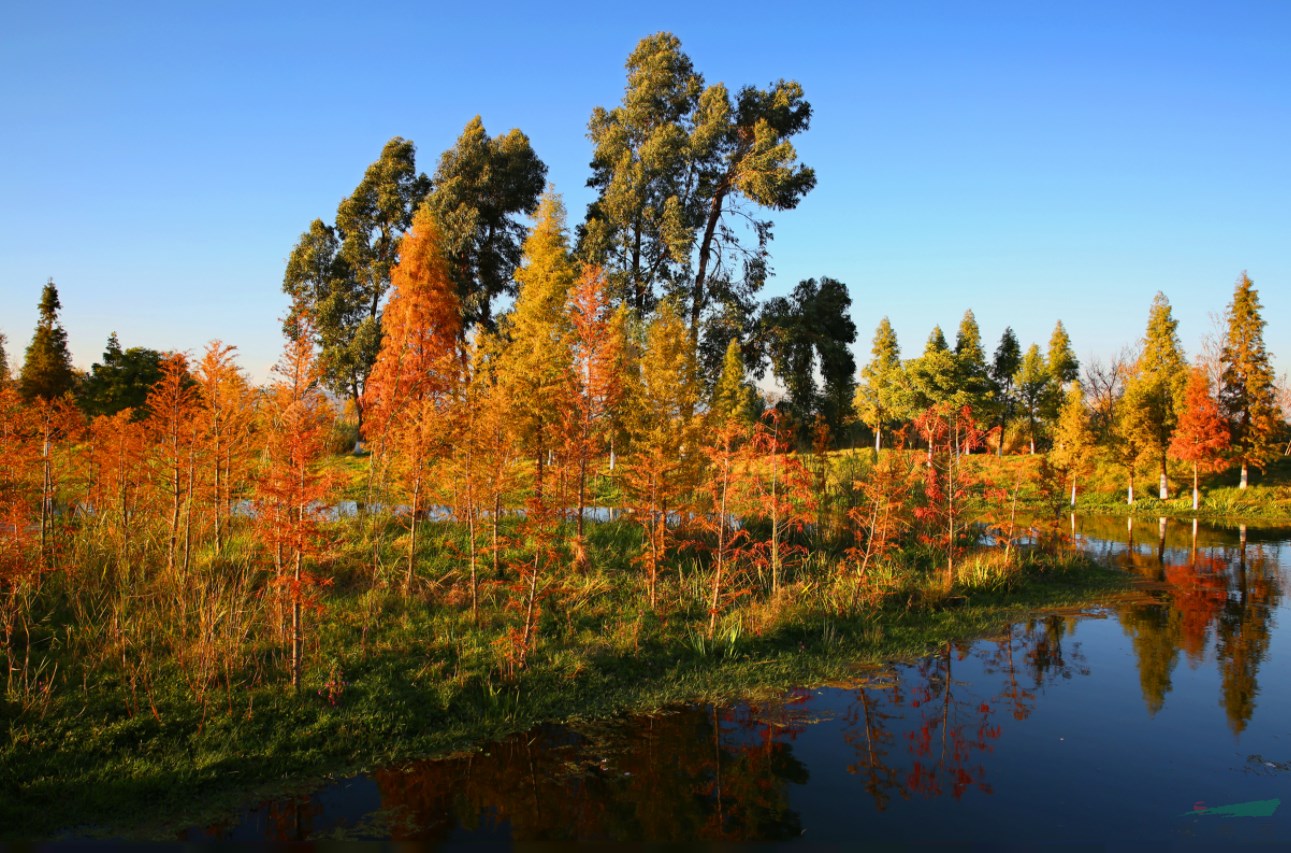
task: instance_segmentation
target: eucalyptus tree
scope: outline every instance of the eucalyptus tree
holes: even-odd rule
[[[442,153],[427,202],[435,216],[462,307],[464,333],[477,324],[493,327],[492,302],[501,294],[515,295],[514,275],[521,259],[527,228],[519,217],[534,215],[545,186],[547,167],[536,155],[527,136],[517,128],[490,139],[478,115],[469,121],[453,146]]]
[[[285,329],[290,337],[293,329],[311,327],[319,350],[319,368],[325,386],[353,402],[361,435],[364,415],[363,394],[381,345],[381,316],[393,266],[397,263],[399,241],[410,226],[414,213],[430,189],[430,179],[415,170],[415,147],[411,141],[395,136],[385,145],[379,158],[369,166],[353,193],[339,204],[334,228],[316,219],[294,247],[284,277],[283,290],[293,299]],[[303,314],[309,314],[310,323],[302,325],[295,321]]]
[[[588,126],[594,149],[589,186],[599,192],[580,230],[581,255],[608,268],[617,298],[642,313],[652,310],[661,290],[685,305],[692,342],[697,345],[706,313],[715,308],[726,317],[713,330],[728,337],[711,347],[715,369],[731,333],[730,313],[749,313],[765,277],[772,223],[750,209],[792,210],[815,185],[815,171],[799,163],[791,138],[809,127],[811,109],[798,83],[781,80],[764,89],[746,86],[733,95],[723,83],[707,86],[673,34],[659,32],[642,40],[627,59],[627,84],[620,106],[595,109]],[[741,230],[752,232],[752,245],[747,245]]]

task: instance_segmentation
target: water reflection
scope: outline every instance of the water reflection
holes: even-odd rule
[[[1116,547],[1108,535],[1108,519],[1089,519],[1081,527],[1080,544],[1144,579],[1158,583],[1162,596],[1154,600],[1117,605],[1117,615],[1135,651],[1144,701],[1152,714],[1160,710],[1172,688],[1172,675],[1182,653],[1192,667],[1203,665],[1211,654],[1220,674],[1221,703],[1233,734],[1245,730],[1255,708],[1259,670],[1268,653],[1274,615],[1283,598],[1283,579],[1278,569],[1283,544],[1275,534],[1254,533],[1242,525],[1235,531],[1202,527],[1195,521],[1161,520],[1146,530],[1127,519],[1124,547]]]
[[[977,827],[1008,824],[1015,837],[1106,837],[1154,837],[1177,830],[1179,817],[1202,798],[1268,798],[1270,785],[1291,795],[1291,773],[1275,772],[1291,754],[1278,753],[1282,714],[1258,708],[1267,694],[1287,705],[1288,690],[1277,683],[1261,692],[1259,677],[1271,654],[1276,612],[1282,603],[1284,533],[1225,531],[1179,522],[1078,519],[1076,543],[1143,579],[1146,590],[1097,614],[1054,614],[1001,628],[999,635],[974,643],[946,644],[915,663],[890,665],[845,687],[792,692],[773,703],[685,707],[656,716],[536,729],[464,757],[423,761],[336,783],[306,797],[264,804],[223,825],[191,830],[184,838],[288,841],[324,838],[384,838],[399,841],[744,841],[807,838],[958,838]],[[1267,773],[1247,773],[1242,757],[1262,752]],[[1046,789],[1055,777],[1066,780],[1061,810]],[[1152,722],[1175,707],[1175,729]],[[1080,751],[1064,750],[1066,738],[1088,745]],[[1203,787],[1224,778],[1218,795]]]

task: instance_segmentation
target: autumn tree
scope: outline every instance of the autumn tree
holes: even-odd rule
[[[328,433],[334,413],[322,390],[311,330],[299,327],[289,334],[282,357],[274,369],[274,377],[265,399],[263,413],[265,419],[263,461],[256,483],[254,499],[259,535],[271,554],[276,587],[289,606],[290,676],[292,687],[299,691],[303,667],[306,611],[318,604],[318,590],[331,582],[318,573],[318,564],[324,560],[329,549],[323,522],[331,504],[336,481],[323,468]],[[309,315],[301,315],[299,322],[307,326]]]
[[[951,403],[957,390],[956,360],[946,341],[944,334],[938,324],[930,333],[922,354],[908,363],[906,372],[909,379],[913,408],[920,412],[942,403]]]
[[[354,192],[339,204],[334,230],[317,219],[301,237],[288,263],[283,288],[293,299],[285,332],[294,329],[292,318],[307,312],[319,352],[319,365],[325,386],[353,402],[362,436],[365,413],[365,388],[382,342],[381,319],[384,300],[398,256],[398,244],[430,187],[429,178],[416,172],[414,143],[395,136],[386,144],[378,160],[369,166]]]
[[[1170,304],[1163,293],[1158,292],[1153,302],[1140,354],[1131,371],[1126,387],[1124,406],[1125,430],[1133,436],[1143,455],[1158,462],[1160,483],[1159,496],[1163,501],[1168,495],[1167,464],[1169,445],[1182,407],[1184,386],[1187,380],[1186,366]]]
[[[875,432],[875,452],[881,449],[883,431],[894,427],[906,417],[908,390],[897,337],[888,318],[884,316],[875,332],[871,351],[872,359],[861,371],[861,382],[857,389],[854,402],[857,416]]]
[[[632,503],[631,512],[645,532],[645,548],[639,560],[644,571],[650,607],[657,607],[657,583],[671,549],[672,533],[668,526],[669,514],[677,511],[690,486],[699,461],[695,413],[700,396],[694,351],[684,322],[669,302],[664,302],[646,331],[646,345],[641,357],[640,380],[628,429],[632,452],[626,462],[625,483]]]
[[[761,401],[756,389],[746,378],[746,371],[739,340],[732,340],[728,346],[723,362],[723,369],[713,390],[708,411],[718,425],[734,419],[750,427],[756,422],[761,413]]]
[[[1230,440],[1228,425],[1220,411],[1218,401],[1212,396],[1208,377],[1204,369],[1194,366],[1189,372],[1180,415],[1168,449],[1171,457],[1192,464],[1193,474],[1193,511],[1199,508],[1199,493],[1198,482],[1199,470],[1213,470],[1223,464],[1223,453],[1228,448]]]
[[[528,137],[517,128],[490,139],[478,114],[468,123],[452,148],[443,152],[432,180],[433,189],[425,199],[434,216],[462,308],[464,333],[476,324],[493,325],[492,302],[501,294],[514,294],[513,277],[521,258],[526,229],[519,217],[534,214],[544,188],[547,168],[533,150]]]
[[[576,470],[576,524],[580,548],[583,535],[587,482],[593,463],[606,453],[612,443],[615,423],[621,419],[627,368],[627,309],[621,306],[617,312],[611,309],[606,278],[600,267],[586,266],[569,293],[567,303],[571,333],[572,378],[574,392],[571,406],[566,412],[565,450]]]
[[[363,401],[371,415],[364,435],[376,445],[376,454],[392,466],[409,505],[405,589],[409,591],[414,577],[419,517],[425,509],[431,467],[452,442],[447,414],[455,387],[461,380],[461,315],[457,293],[441,250],[440,240],[432,212],[424,204],[417,212],[410,230],[399,243],[399,260],[391,273],[392,293],[384,314],[382,342]]]
[[[67,345],[67,336],[58,316],[61,306],[56,286],[51,277],[44,287],[38,305],[39,318],[18,379],[18,389],[23,399],[29,402],[38,398],[46,400],[56,399],[74,388],[76,379]]]
[[[1071,482],[1070,504],[1073,508],[1076,504],[1078,479],[1088,468],[1095,445],[1095,437],[1090,425],[1090,418],[1083,387],[1078,381],[1072,381],[1059,411],[1054,433],[1053,446],[1050,458],[1059,469],[1065,471]]]
[[[232,517],[234,499],[242,485],[249,479],[253,456],[252,438],[254,415],[254,393],[246,376],[236,362],[236,347],[216,340],[209,343],[193,369],[193,378],[197,386],[197,410],[200,427],[199,439],[207,472],[203,479],[213,527],[215,553],[220,554],[228,537],[228,527]]]
[[[1257,290],[1245,272],[1237,282],[1233,299],[1226,312],[1227,332],[1220,354],[1221,374],[1218,403],[1230,431],[1232,453],[1241,466],[1241,487],[1246,488],[1248,481],[1248,465],[1263,466],[1276,452],[1275,440],[1281,420],[1270,357],[1263,340],[1264,322]]]
[[[150,390],[145,404],[149,413],[147,423],[153,448],[152,462],[157,490],[168,509],[166,563],[168,576],[175,571],[181,543],[180,535],[185,509],[191,509],[191,484],[195,473],[196,421],[196,391],[189,374],[189,359],[184,353],[171,353],[164,358],[161,365],[161,378]]]
[[[1065,391],[1068,384],[1079,378],[1080,364],[1073,351],[1070,338],[1061,320],[1056,323],[1050,338],[1046,365],[1053,380],[1060,385],[1060,391]]]
[[[9,384],[12,379],[8,356],[6,349],[7,339],[3,333],[0,333],[0,388],[3,388]]]

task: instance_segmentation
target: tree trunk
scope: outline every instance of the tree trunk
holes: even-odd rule
[[[690,322],[690,330],[692,346],[697,345],[699,334],[699,324],[705,298],[707,271],[711,255],[712,243],[717,225],[720,221],[722,205],[727,192],[728,180],[724,178],[715,192],[710,202],[703,235],[699,250],[696,277],[693,289]]]
[[[1193,492],[1192,508],[1195,513],[1198,509],[1199,505],[1198,469],[1198,465],[1194,462]]]
[[[1243,459],[1241,465],[1240,489],[1245,490],[1248,485],[1248,469],[1246,460]]]

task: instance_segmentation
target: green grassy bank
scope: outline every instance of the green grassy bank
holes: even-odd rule
[[[472,623],[447,564],[427,572],[434,579],[405,596],[392,587],[373,591],[357,576],[340,576],[323,609],[314,614],[304,689],[295,694],[282,682],[279,652],[263,648],[261,674],[235,689],[217,690],[198,703],[178,661],[161,666],[146,685],[109,663],[61,681],[43,703],[5,709],[6,740],[0,756],[0,825],[6,838],[52,837],[65,833],[172,839],[177,828],[212,821],[257,798],[309,787],[323,779],[410,758],[462,751],[541,722],[650,711],[680,702],[733,700],[853,677],[867,664],[917,656],[936,644],[994,634],[1011,620],[1049,610],[1092,605],[1127,587],[1126,578],[1070,553],[1026,556],[1005,565],[994,551],[964,558],[953,590],[942,590],[941,569],[913,554],[905,564],[863,584],[803,570],[771,598],[748,597],[726,610],[713,639],[706,637],[705,566],[696,560],[669,577],[657,611],[643,606],[638,575],[623,555],[632,531],[620,523],[593,525],[588,542],[591,570],[555,580],[544,599],[539,640],[523,672],[504,678],[498,638],[515,616],[506,605],[506,584],[487,583],[480,625]],[[447,543],[432,542],[427,553],[438,553]]]

